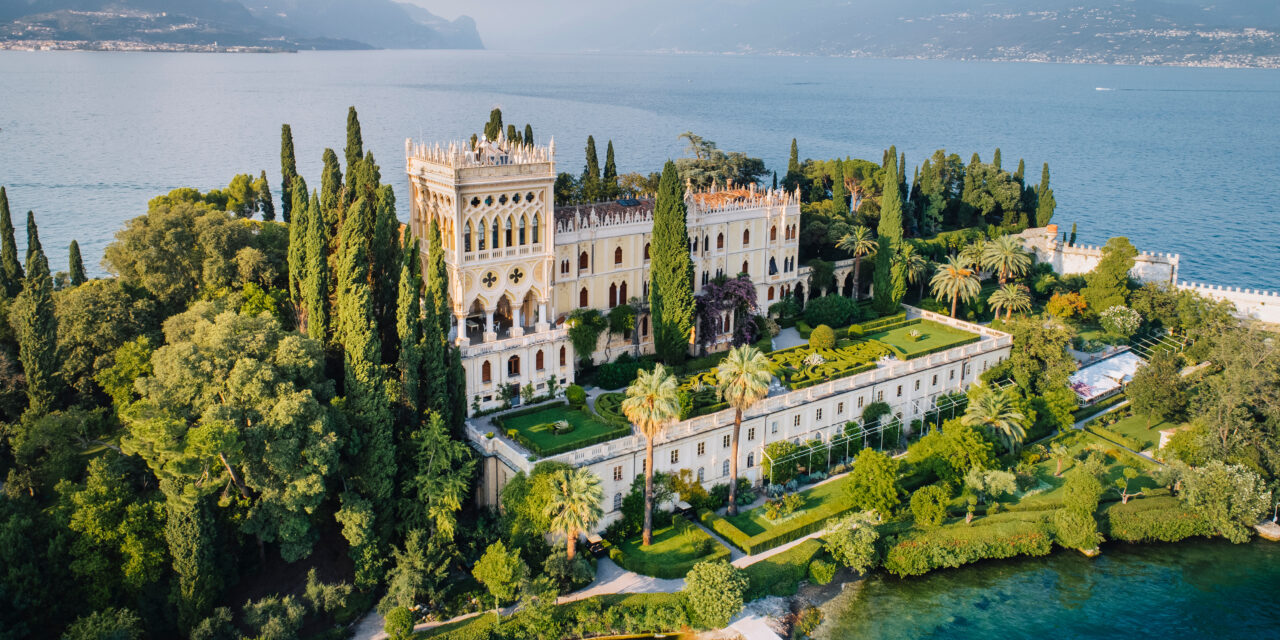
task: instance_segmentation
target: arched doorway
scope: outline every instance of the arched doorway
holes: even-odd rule
[[[493,330],[497,333],[500,339],[509,335],[509,331],[513,324],[513,319],[512,306],[510,300],[507,296],[503,296],[499,301],[495,311],[493,320],[494,326]]]
[[[486,330],[485,324],[486,318],[484,307],[480,300],[476,298],[469,308],[465,321],[465,336],[473,343],[477,343],[481,342],[483,338],[483,334]]]

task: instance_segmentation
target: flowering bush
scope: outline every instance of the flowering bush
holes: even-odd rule
[[[826,363],[825,359],[820,353],[815,352],[807,355],[803,361],[804,366],[816,366]]]
[[[1115,305],[1108,308],[1101,313],[1099,319],[1102,328],[1110,334],[1127,338],[1133,335],[1139,328],[1142,320],[1140,314],[1126,306],[1120,305]]]

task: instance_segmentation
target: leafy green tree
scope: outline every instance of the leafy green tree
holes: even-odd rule
[[[698,626],[711,629],[726,628],[731,619],[742,610],[749,581],[745,572],[723,561],[712,562],[708,561],[695,564],[686,575],[684,590],[694,622]]]
[[[344,153],[346,164],[345,182],[350,189],[353,184],[356,171],[364,157],[362,134],[357,112],[354,106],[350,106],[348,111],[346,129],[347,138]],[[362,196],[363,194],[348,195],[348,203]]]
[[[981,389],[971,396],[961,421],[968,426],[981,427],[988,429],[1005,444],[1009,451],[1016,452],[1025,438],[1027,418],[1022,412],[1018,411],[1011,394],[1004,390],[996,389]]]
[[[876,566],[880,560],[877,545],[879,534],[875,526],[876,522],[869,512],[854,512],[841,517],[831,523],[822,537],[825,549],[837,562],[859,573],[865,573]]]
[[[952,256],[944,262],[938,264],[930,282],[933,295],[939,299],[949,299],[951,303],[950,316],[955,317],[957,305],[961,301],[967,302],[976,298],[982,289],[976,271],[966,264],[959,258]]]
[[[992,445],[977,428],[967,425],[959,418],[946,421],[941,430],[933,430],[907,449],[906,461],[911,464],[931,469],[940,480],[958,485],[971,468],[988,469],[996,466],[996,460],[992,450]]]
[[[85,283],[88,279],[85,271],[80,249],[77,241],[72,240],[69,250],[69,281],[73,287],[78,286]]]
[[[10,308],[9,322],[14,331],[18,345],[18,353],[26,380],[28,406],[26,416],[37,417],[53,409],[61,386],[57,358],[57,325],[52,283],[47,260],[41,247],[33,214],[29,211],[27,220],[28,250],[26,270],[27,276],[23,282],[23,287]]]
[[[1036,191],[1036,200],[1037,204],[1035,216],[1035,226],[1044,227],[1050,224],[1056,207],[1056,202],[1053,191],[1050,185],[1050,174],[1047,162],[1043,164],[1041,179]],[[1071,233],[1070,244],[1074,245],[1076,235],[1074,222]]]
[[[269,183],[266,176],[265,170],[262,170],[259,178],[253,184],[256,202],[256,208],[262,212],[262,219],[265,221],[274,221],[276,217],[274,204]]]
[[[71,623],[61,640],[142,640],[145,634],[141,618],[128,608],[107,608],[78,618]]]
[[[231,611],[226,607],[219,607],[208,617],[204,619],[191,630],[190,640],[242,640],[243,636],[233,623]]]
[[[18,251],[16,246],[15,231],[12,221],[7,194],[4,187],[0,186],[0,276],[5,294],[11,298],[15,296],[22,290],[23,270],[18,258]]]
[[[1168,351],[1157,351],[1145,366],[1139,368],[1135,373],[1125,392],[1135,413],[1146,415],[1147,429],[1151,428],[1152,424],[1162,422],[1184,414],[1188,404],[1186,385],[1182,377],[1176,354]]]
[[[343,185],[343,177],[337,154],[331,149],[326,147],[321,158],[323,163],[321,177],[320,202],[328,237],[333,241],[337,236],[340,215],[343,207],[341,200]]]
[[[1069,471],[1064,488],[1064,507],[1054,512],[1053,519],[1055,534],[1059,543],[1065,547],[1086,550],[1097,548],[1103,539],[1099,532],[1095,513],[1103,492],[1103,486],[1094,473],[1081,464]]]
[[[1013,348],[1009,359],[1011,375],[1020,388],[1038,395],[1045,395],[1054,390],[1066,387],[1069,377],[1076,370],[1076,363],[1067,350],[1072,341],[1073,331],[1059,320],[1043,317],[1016,317],[1004,322],[1004,329],[1013,335]]]
[[[1015,492],[1017,488],[1016,477],[1012,472],[996,469],[975,469],[970,470],[964,478],[964,487],[976,494],[980,501],[984,503]]]
[[[54,292],[57,333],[57,351],[60,362],[59,373],[62,381],[78,393],[82,404],[91,401],[100,389],[95,378],[114,363],[114,355],[117,349],[140,336],[153,334],[159,330],[159,319],[155,303],[140,292],[120,283],[118,279],[102,279],[88,282],[78,287]]]
[[[1129,271],[1133,268],[1138,251],[1126,237],[1116,237],[1110,239],[1103,248],[1101,260],[1090,272],[1085,275],[1086,287],[1080,291],[1090,309],[1097,313],[1114,306],[1126,306],[1129,289]]]
[[[1252,528],[1271,507],[1271,493],[1259,475],[1242,465],[1225,463],[1219,460],[1214,460],[1201,467],[1191,468],[1184,476],[1181,497],[1189,509],[1205,520],[1214,531],[1234,543],[1247,542],[1252,534]]]
[[[898,462],[887,455],[870,448],[864,448],[859,454],[849,475],[847,490],[852,505],[858,509],[874,511],[886,518],[901,501],[897,484],[897,476]]]
[[[402,606],[398,606],[387,613],[384,627],[384,631],[390,640],[409,640],[413,635],[413,630],[415,618],[412,612],[406,607]]]
[[[406,499],[401,501],[400,519],[406,526],[428,530],[435,540],[452,540],[456,533],[457,517],[471,488],[470,482],[476,463],[469,447],[463,442],[450,437],[449,427],[439,413],[431,412],[421,427],[410,434],[407,446],[410,450],[404,485]]]
[[[491,110],[488,123],[485,125],[484,132],[485,138],[490,141],[497,141],[499,134],[503,129],[503,123],[502,112],[498,107]]]
[[[651,257],[650,310],[654,325],[655,348],[661,361],[675,365],[683,362],[687,352],[695,308],[692,279],[692,263],[689,251],[683,187],[679,181],[674,163],[668,161],[664,167],[655,207]]]
[[[859,225],[854,227],[851,232],[843,236],[837,244],[837,248],[848,252],[854,257],[853,286],[853,299],[857,301],[860,297],[860,269],[862,261],[866,257],[875,255],[879,245],[874,238],[871,230],[867,227]]]
[[[639,370],[635,380],[626,391],[626,396],[621,405],[622,412],[641,435],[646,438],[645,497],[644,522],[642,532],[642,546],[649,546],[652,540],[652,513],[654,502],[653,477],[654,473],[653,454],[654,442],[668,426],[679,418],[680,410],[676,378],[659,362],[652,371]]]
[[[236,174],[227,188],[222,192],[227,196],[226,211],[239,218],[251,218],[256,211],[258,204],[258,198],[254,183],[254,178],[249,174]]]
[[[575,556],[576,546],[579,535],[592,530],[603,514],[602,504],[603,494],[599,478],[588,469],[580,468],[571,470],[561,470],[550,477],[552,490],[544,512],[548,519],[551,532],[566,538],[566,556],[571,562]]]
[[[328,240],[317,194],[313,191],[305,216],[299,208],[296,218],[306,220],[304,270],[305,278],[300,284],[300,293],[304,310],[306,334],[312,339],[322,344],[326,344],[332,335],[328,293],[329,289]]]
[[[729,494],[727,511],[729,515],[737,515],[737,468],[740,431],[743,414],[767,395],[773,375],[772,366],[766,356],[750,344],[733,347],[717,368],[717,394],[734,409],[734,428],[731,434]]]
[[[421,529],[412,529],[406,537],[403,549],[393,549],[392,568],[387,576],[387,592],[379,602],[378,610],[387,614],[391,609],[399,607],[415,607],[430,601],[442,595],[449,573],[449,567],[456,554],[447,541],[437,540]]]
[[[913,493],[910,500],[910,506],[915,522],[919,525],[926,527],[935,527],[941,524],[947,515],[947,505],[950,499],[950,493],[940,485],[935,484],[922,487]]]
[[[509,602],[514,600],[528,574],[528,569],[516,550],[508,550],[501,540],[489,545],[481,559],[474,565],[472,576],[486,588],[495,601],[495,607],[500,607],[502,602]]]
[[[154,347],[150,338],[143,336],[118,347],[112,356],[112,363],[99,371],[95,376],[95,380],[102,389],[112,400],[118,412],[128,406],[136,397],[134,383],[137,378],[152,375],[151,358]]]
[[[247,603],[242,611],[245,624],[257,632],[256,640],[297,640],[305,620],[306,608],[293,594],[282,596],[267,596],[256,602]]]
[[[582,361],[590,363],[600,336],[609,326],[608,319],[596,309],[576,309],[570,313],[567,323],[568,327],[568,336],[576,354]]]
[[[281,211],[282,219],[286,224],[291,223],[291,214],[294,209],[295,196],[294,191],[295,180],[299,177],[296,168],[296,159],[291,128],[290,124],[282,124],[281,137]],[[303,192],[305,198],[306,191],[304,187]]]
[[[134,382],[142,398],[125,409],[121,416],[127,430],[121,441],[122,451],[141,457],[160,480],[160,487],[171,503],[191,504],[201,496],[233,486],[246,505],[240,529],[263,542],[279,542],[282,557],[289,562],[307,556],[317,535],[312,518],[326,496],[325,480],[337,469],[339,440],[324,404],[333,393],[324,377],[321,344],[307,338],[282,331],[276,319],[266,315],[253,317],[218,311],[212,303],[200,303],[165,323],[166,344],[152,355],[153,373]]]

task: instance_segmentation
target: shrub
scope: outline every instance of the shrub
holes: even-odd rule
[[[565,393],[566,400],[572,405],[576,407],[581,407],[586,404],[587,396],[585,390],[580,386],[575,384],[568,387]]]
[[[792,548],[769,557],[748,566],[745,570],[749,580],[748,601],[767,596],[790,596],[796,593],[800,584],[808,575],[808,569],[811,563],[822,554],[822,542],[817,539],[808,539]]]
[[[814,350],[831,349],[835,347],[835,334],[830,326],[823,324],[814,328],[810,335],[808,343],[810,348]]]
[[[389,640],[408,640],[412,634],[414,623],[414,617],[407,607],[399,606],[387,613],[383,631],[387,634]]]
[[[879,560],[877,544],[879,534],[872,520],[864,513],[846,515],[833,523],[824,535],[826,551],[832,555],[837,562],[862,574],[875,567]]]
[[[821,585],[829,584],[834,577],[838,567],[832,562],[820,558],[812,561],[809,567],[809,576],[811,581],[816,584]]]
[[[886,570],[900,577],[920,575],[942,567],[957,567],[984,559],[1007,558],[1021,555],[1040,556],[1047,555],[1052,550],[1052,538],[1048,524],[1043,517],[1027,520],[1005,517],[997,522],[982,520],[969,527],[960,523],[941,527],[902,539],[889,548],[884,565]]]
[[[707,628],[725,628],[731,619],[741,611],[749,581],[743,571],[723,561],[716,562],[701,562],[693,566],[686,576],[684,589],[694,623]]]
[[[1137,312],[1124,305],[1114,305],[1106,309],[1099,314],[1099,323],[1108,334],[1126,339],[1133,335],[1141,325],[1142,318]]]
[[[1196,536],[1210,537],[1214,533],[1208,523],[1201,517],[1187,508],[1179,499],[1165,496],[1131,500],[1128,504],[1113,503],[1105,511],[1109,536],[1114,540],[1126,542],[1173,542]]]
[[[587,585],[594,579],[595,571],[590,562],[581,553],[574,556],[573,560],[569,560],[565,549],[558,548],[544,561],[544,574],[555,581],[561,592],[574,591]]]
[[[823,619],[822,610],[817,607],[811,606],[805,608],[797,615],[792,635],[793,638],[809,638],[821,623]]]
[[[947,515],[947,504],[950,498],[949,492],[940,485],[932,484],[921,488],[913,493],[910,500],[910,507],[916,523],[925,527],[932,527],[940,525]]]
[[[853,313],[854,305],[852,299],[836,294],[831,294],[810,301],[804,308],[804,321],[812,326],[824,325],[833,326],[843,326],[848,325]]]
[[[636,377],[638,371],[653,369],[654,363],[635,359],[630,353],[624,353],[613,362],[602,365],[597,370],[594,378],[596,386],[605,389],[617,389],[628,386]]]
[[[898,463],[884,454],[865,447],[858,455],[848,479],[847,489],[852,507],[864,510],[874,510],[886,518],[900,502],[896,480]]]

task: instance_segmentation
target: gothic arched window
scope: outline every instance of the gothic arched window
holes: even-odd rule
[[[464,251],[469,253],[472,249],[472,227],[470,222],[468,221],[464,228]]]
[[[535,368],[540,371],[544,369],[544,354],[542,350],[537,350],[535,358]]]
[[[623,261],[623,251],[621,247],[616,247],[614,254],[614,265],[621,265]]]
[[[580,253],[578,263],[578,268],[580,271],[588,269],[589,263],[589,257],[587,252],[584,251]]]
[[[770,234],[770,242],[772,242],[776,241],[776,225],[771,227]]]
[[[519,221],[518,226],[518,243],[522,246],[526,244],[526,219],[522,216]]]
[[[540,216],[535,213],[532,223],[532,243],[536,244],[540,242]]]
[[[506,219],[505,225],[504,246],[508,247],[513,246],[513,226],[511,216]]]
[[[716,249],[724,249],[724,237],[723,233],[719,233],[717,238]]]
[[[743,242],[742,240],[743,247],[749,246],[750,240],[750,234],[749,229],[744,229],[743,234]]]
[[[499,248],[499,241],[500,237],[499,235],[500,227],[498,218],[495,218],[492,223],[492,227],[491,232],[492,236],[491,241],[491,248],[495,249]]]
[[[643,257],[644,260],[650,260],[650,243],[646,243],[644,246]],[[696,238],[695,240],[695,246],[696,244]],[[695,250],[696,252],[696,247]]]
[[[479,222],[478,233],[478,250],[483,251],[489,246],[486,240],[486,235],[487,225],[486,221],[483,217]]]
[[[582,308],[586,308],[588,305],[588,292],[587,288],[583,287],[580,291],[579,300],[579,306]]]
[[[492,380],[492,369],[490,361],[485,361],[482,365],[482,383],[490,383]]]
[[[609,308],[613,308],[617,306],[617,299],[618,289],[616,283],[611,283],[609,289]]]

